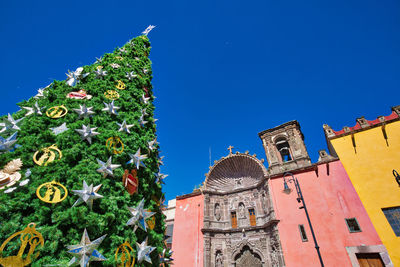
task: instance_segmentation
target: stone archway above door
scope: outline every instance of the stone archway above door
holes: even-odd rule
[[[245,246],[235,258],[235,266],[238,267],[250,267],[248,266],[257,267],[262,267],[262,263],[261,258],[257,253],[252,252],[250,248],[247,246]]]

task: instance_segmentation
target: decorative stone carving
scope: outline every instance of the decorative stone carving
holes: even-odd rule
[[[216,203],[214,209],[214,215],[216,220],[219,221],[221,220],[221,209],[219,203]]]
[[[235,261],[235,266],[238,267],[250,267],[248,266],[257,267],[262,267],[262,262],[260,256],[256,254],[251,252],[250,248],[246,246],[240,254],[238,255],[236,260]]]
[[[223,255],[221,251],[217,251],[215,259],[215,267],[222,267],[224,266],[223,261]]]
[[[269,242],[273,227],[276,223],[261,209],[273,210],[269,195],[267,182],[268,174],[263,164],[257,159],[247,154],[233,154],[216,162],[215,166],[211,167],[206,183],[204,207],[204,220],[203,224],[204,244],[204,266],[209,267],[218,266],[222,267],[241,266],[264,266],[270,262],[269,258],[270,251]],[[256,226],[250,226],[250,218],[248,209],[254,209],[256,216]],[[244,248],[248,247],[248,253]]]
[[[278,267],[279,265],[280,248],[280,244],[278,239],[276,235],[274,234],[273,234],[270,239],[270,254],[271,266],[274,267]]]
[[[242,202],[238,204],[240,205],[238,207],[239,213],[239,218],[246,218],[246,216],[245,207],[243,203]]]

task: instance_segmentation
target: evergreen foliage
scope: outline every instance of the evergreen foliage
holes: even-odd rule
[[[106,54],[94,64],[83,67],[83,73],[89,73],[88,77],[82,78],[73,88],[64,81],[55,81],[44,92],[45,97],[31,98],[18,104],[21,107],[34,107],[36,100],[40,107],[45,107],[42,111],[43,115],[34,114],[24,117],[27,111],[23,109],[11,115],[16,119],[24,118],[20,123],[17,138],[18,147],[13,151],[0,154],[0,169],[12,160],[19,158],[24,162],[21,172],[23,181],[26,169],[31,169],[30,182],[24,186],[17,186],[16,191],[6,194],[0,189],[0,244],[13,234],[24,229],[32,221],[45,240],[44,247],[37,246],[35,253],[40,250],[40,256],[32,262],[32,266],[40,266],[53,265],[66,266],[73,256],[68,253],[66,246],[79,244],[85,227],[92,241],[107,233],[107,236],[97,249],[108,259],[103,262],[91,262],[89,266],[117,266],[114,258],[117,247],[127,240],[136,251],[135,242],[141,243],[148,236],[148,245],[158,248],[150,254],[153,264],[143,262],[134,266],[158,266],[159,256],[164,247],[164,219],[158,202],[163,196],[160,184],[156,182],[155,173],[159,173],[158,146],[152,152],[148,147],[148,143],[156,138],[156,128],[153,116],[154,109],[151,80],[152,79],[151,62],[148,57],[150,50],[150,42],[145,35],[134,38],[121,49],[116,48],[113,53]],[[143,197],[145,201],[145,209],[156,212],[156,225],[153,230],[147,229],[147,233],[139,228],[134,232],[132,227],[125,224],[132,217],[127,207],[135,207]],[[149,158],[144,160],[145,168],[140,167],[138,171],[139,185],[138,192],[131,196],[126,190],[122,182],[122,177],[125,169],[131,170],[135,168],[133,164],[127,164],[130,158],[127,153],[135,154],[139,148]],[[36,196],[36,189],[42,184],[53,180],[59,182],[68,189],[68,196],[64,201],[54,204],[45,203]],[[94,200],[92,212],[85,203],[71,207],[79,197],[73,194],[71,190],[82,190],[83,179],[89,184],[103,184],[98,193],[104,197]],[[62,158],[50,163],[46,166],[39,166],[34,163],[33,156],[36,151],[54,144],[62,151]],[[113,102],[120,108],[117,115],[111,115],[103,110],[105,103],[112,102],[103,95],[108,90],[116,90],[121,97]],[[108,176],[104,178],[102,174],[96,171],[100,167],[96,159],[106,162],[111,155],[113,164],[118,164],[122,166],[114,170],[114,177]],[[114,155],[105,146],[107,138],[117,136],[121,138],[125,146],[123,153]],[[88,125],[98,127],[96,131],[100,133],[92,138],[92,145],[85,141],[75,129],[82,129],[82,125]],[[45,113],[49,107],[64,105],[68,110],[68,115],[56,119],[47,117]],[[8,244],[3,253],[3,257],[17,254],[20,242],[19,237]],[[78,109],[83,104],[94,109],[95,114],[87,118],[80,118],[72,109]],[[93,98],[83,100],[66,98],[67,93],[84,89]],[[129,133],[118,131],[119,127],[116,122],[121,123],[125,120],[129,124],[134,124]],[[65,122],[69,130],[55,136],[50,129],[59,126]],[[141,127],[138,121],[144,108],[148,114],[145,118],[148,123]],[[103,77],[97,77],[95,73],[98,66],[102,66],[107,75]],[[119,79],[125,84],[127,89],[121,90],[116,88]],[[138,76],[130,80],[125,75],[133,71]],[[3,138],[9,137],[15,130],[0,133]],[[151,98],[146,105],[141,99],[143,94]],[[110,64],[118,64],[120,68],[113,68]],[[6,115],[0,121],[5,122]]]

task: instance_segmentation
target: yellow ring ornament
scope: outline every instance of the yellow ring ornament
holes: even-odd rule
[[[56,119],[64,116],[68,113],[68,109],[63,105],[59,105],[61,106],[54,106],[47,109],[46,114],[48,117]]]
[[[117,89],[121,90],[125,90],[126,89],[126,85],[120,80],[117,81],[118,84],[116,86]]]
[[[40,232],[37,231],[35,227],[36,225],[35,223],[31,223],[23,230],[15,233],[8,238],[3,243],[0,248],[0,265],[5,266],[27,266],[31,264],[32,260],[37,258],[41,252],[34,254],[35,248],[39,245],[44,246],[44,241],[43,237]],[[20,240],[21,242],[20,247],[16,256],[2,257],[3,251],[7,244],[8,243],[17,236],[20,236]],[[23,257],[24,251],[27,251],[27,255]],[[29,244],[29,249],[26,248]],[[14,252],[15,248],[12,249]]]
[[[66,187],[59,183],[55,181],[50,181],[52,182],[48,182],[41,185],[37,188],[36,193],[37,197],[44,202],[49,203],[57,203],[62,201],[67,197],[68,193]],[[44,187],[48,188],[47,189],[45,194],[43,197],[40,193],[40,189]],[[63,191],[64,189],[64,193],[62,195],[61,189],[60,191],[59,186]]]
[[[120,97],[118,92],[114,90],[107,90],[104,94],[104,95],[107,99],[114,100],[118,99]]]
[[[111,137],[106,140],[106,145],[107,149],[113,153],[114,154],[121,154],[124,150],[124,145],[122,141],[119,137],[113,136],[115,137]]]
[[[116,266],[121,267],[133,267],[135,262],[134,250],[133,249],[130,245],[129,242],[126,241],[118,247],[115,254],[115,261],[117,262],[119,261],[118,257],[122,263],[121,263]],[[119,258],[119,254],[123,254],[120,256]],[[132,253],[133,255],[133,256],[131,255]]]
[[[55,143],[52,146],[40,149],[40,150],[35,152],[33,156],[33,160],[37,165],[42,166],[42,165],[47,166],[48,163],[53,162],[56,158],[56,151],[58,154],[58,159],[61,159],[62,157],[62,153],[60,149],[59,150]],[[38,160],[38,156],[39,152],[43,152],[43,153]]]

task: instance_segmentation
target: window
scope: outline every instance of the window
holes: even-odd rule
[[[347,225],[350,233],[359,232],[361,232],[361,229],[356,218],[349,218],[345,219]]]
[[[231,220],[232,228],[237,228],[237,219],[236,212],[231,212]]]
[[[383,212],[392,228],[396,236],[400,237],[400,207],[395,207],[391,208],[386,208],[382,209]]]
[[[291,161],[292,159],[290,152],[289,145],[286,139],[285,138],[281,138],[276,141],[276,147],[279,152],[281,156],[282,161],[284,162]]]
[[[256,226],[256,218],[254,209],[249,209],[249,213],[250,217],[249,215],[250,221],[250,225],[252,226]]]
[[[308,240],[304,225],[299,225],[299,229],[301,238],[303,242],[307,242]]]

